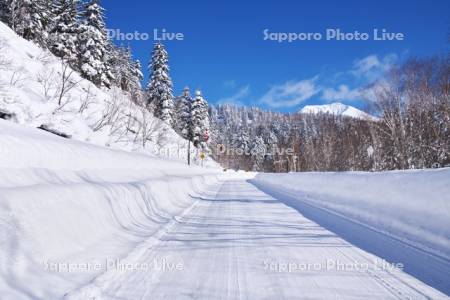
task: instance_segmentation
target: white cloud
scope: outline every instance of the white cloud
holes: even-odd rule
[[[286,107],[294,107],[300,104],[313,96],[319,92],[320,88],[316,84],[317,76],[310,79],[298,81],[289,81],[283,84],[279,85],[272,86],[268,92],[260,99],[260,102],[268,105],[275,108]]]
[[[228,80],[224,82],[224,86],[227,88],[236,88],[237,86],[237,84],[235,80]]]
[[[369,80],[373,81],[379,78],[387,71],[391,68],[393,64],[397,61],[398,57],[396,54],[389,54],[380,59],[377,55],[372,54],[364,58],[360,59],[354,61],[352,70],[351,71],[352,74],[358,77],[364,77]]]
[[[363,74],[375,68],[378,68],[381,63],[379,60],[377,55],[370,55],[366,57],[355,61],[353,67],[353,72],[356,74]]]
[[[346,85],[342,84],[336,89],[332,88],[328,88],[324,89],[322,95],[322,99],[329,101],[347,101],[361,99],[361,91],[358,89],[351,89]]]
[[[243,105],[243,102],[240,100],[243,100],[250,92],[250,87],[251,86],[247,85],[238,90],[235,94],[229,97],[220,99],[215,103],[220,104],[226,104]]]
[[[349,74],[353,77],[347,77],[347,84],[341,84],[336,87],[328,87],[323,89],[322,95],[322,99],[331,102],[335,101],[344,102],[361,100],[365,100],[374,97],[370,94],[374,91],[370,91],[372,86],[378,81],[382,80],[384,74],[397,62],[398,58],[397,54],[389,54],[383,57],[381,57],[375,54],[373,54],[363,58],[355,60],[351,69],[343,74]],[[358,87],[351,88],[352,84]]]
[[[364,99],[369,101],[370,102],[376,101],[378,95],[383,94],[388,90],[389,90],[390,86],[389,82],[385,79],[381,79],[368,86],[361,90],[361,94]]]

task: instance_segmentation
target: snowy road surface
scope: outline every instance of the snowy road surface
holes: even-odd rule
[[[234,179],[221,182],[214,186],[187,211],[158,241],[131,254],[125,262],[132,264],[129,270],[117,271],[122,263],[118,262],[114,269],[102,274],[89,284],[68,294],[69,299],[141,299],[367,299],[447,299],[446,295],[402,271],[400,266],[389,263],[355,246],[303,216],[299,211],[268,195],[244,179]]]

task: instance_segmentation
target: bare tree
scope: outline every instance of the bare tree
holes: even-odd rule
[[[133,142],[140,144],[144,149],[150,141],[156,145],[161,141],[162,137],[160,136],[160,132],[164,130],[164,126],[162,122],[158,119],[153,116],[145,107],[138,107],[134,114],[128,114],[127,131],[134,135]]]
[[[49,65],[50,62],[46,58],[46,56],[42,56],[40,59],[44,66],[44,70],[37,74],[36,81],[42,86],[44,97],[51,102],[56,102],[58,106],[57,110],[62,110],[67,104],[72,102],[70,95],[70,91],[76,87],[83,80],[80,78],[76,79],[76,72],[70,68],[69,64],[63,60],[60,60],[60,70],[57,71]]]
[[[157,133],[162,130],[162,122],[149,113],[147,109],[143,107],[139,108],[141,118],[139,123],[140,125],[139,131],[143,148],[145,148],[148,141],[157,142]]]
[[[59,74],[59,77],[57,89],[57,101],[59,106],[61,106],[62,100],[69,92],[79,84],[82,80],[81,78],[77,79],[74,78],[75,71],[70,67],[68,63],[63,60],[61,60],[61,70]]]
[[[92,92],[93,83],[89,83],[88,87],[85,91],[85,94],[82,96],[80,96],[80,106],[78,110],[78,113],[83,114],[91,105],[95,103],[95,96]]]
[[[380,142],[375,150],[383,154],[384,165],[398,169],[431,167],[436,164],[441,165],[450,163],[450,146],[449,85],[449,57],[441,57],[440,56],[422,59],[411,59],[402,65],[394,68],[387,78],[387,83],[376,94],[375,104],[380,110],[382,117],[381,122],[375,123]]]
[[[119,120],[124,117],[120,115],[121,107],[123,104],[122,100],[115,90],[113,90],[109,97],[105,101],[105,106],[101,116],[98,120],[93,127],[93,131],[98,131],[106,126],[110,126],[119,123]]]
[[[162,127],[157,131],[155,142],[158,148],[158,152],[162,152],[160,151],[167,145],[169,141],[168,136],[168,132],[169,130],[166,124],[162,125],[159,125]]]
[[[36,79],[36,80],[42,88],[42,91],[46,100],[51,101],[53,100],[54,92],[56,88],[56,76],[55,72],[53,68],[45,68],[45,69],[37,74]]]
[[[10,78],[9,85],[14,86],[19,88],[23,87],[24,82],[29,79],[28,78],[26,75],[25,69],[22,67],[17,67],[19,68],[15,68],[11,74]]]
[[[9,59],[4,55],[4,51],[6,43],[4,39],[2,38],[0,38],[0,70],[2,71],[6,71],[11,69],[12,67],[12,63],[10,59]]]

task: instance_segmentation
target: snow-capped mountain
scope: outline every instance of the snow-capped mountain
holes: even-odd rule
[[[303,114],[317,114],[321,113],[326,114],[330,114],[340,116],[344,116],[363,119],[368,119],[375,120],[375,117],[364,112],[354,107],[340,103],[331,103],[333,104],[319,105],[309,105],[302,108],[299,112]]]

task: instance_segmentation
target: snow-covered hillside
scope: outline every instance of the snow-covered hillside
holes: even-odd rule
[[[302,108],[299,112],[303,114],[317,114],[321,113],[326,114],[330,114],[338,116],[343,116],[355,118],[374,120],[376,118],[354,107],[340,103],[331,103],[333,104],[319,105],[309,105]]]
[[[186,155],[187,141],[178,136],[171,128],[152,116],[145,108],[132,102],[129,95],[118,88],[106,89],[100,89],[73,71],[59,59],[49,52],[18,36],[8,27],[0,21],[0,115],[18,123],[33,127],[42,127],[69,136],[73,139],[110,147],[135,151],[140,151],[160,156],[183,159]]]

